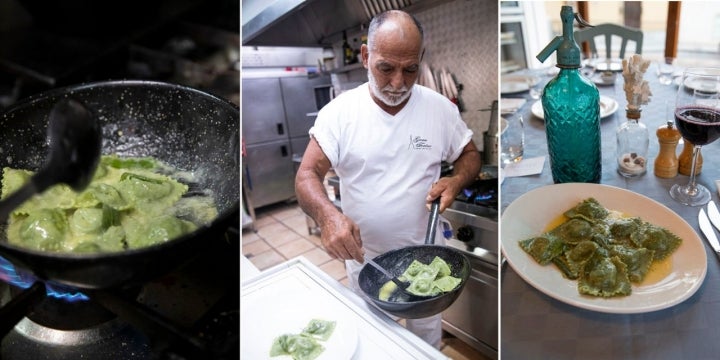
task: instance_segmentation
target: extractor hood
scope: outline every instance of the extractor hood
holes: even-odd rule
[[[417,12],[451,0],[277,0],[273,1],[261,0],[242,0],[242,46],[281,46],[318,47],[331,45],[341,39],[343,30],[351,32],[360,30],[361,25],[367,25],[375,15],[386,10],[399,9],[412,13]]]

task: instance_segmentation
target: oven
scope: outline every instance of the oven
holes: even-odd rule
[[[0,359],[166,359],[237,359],[239,355],[239,298],[240,236],[238,214],[219,236],[205,239],[207,246],[180,265],[144,283],[104,289],[80,290],[41,281],[22,271],[7,259],[0,258]],[[196,0],[105,2],[100,7],[93,2],[66,1],[49,3],[27,0],[20,0],[4,10],[17,12],[10,23],[0,25],[0,111],[19,100],[50,89],[92,81],[131,79],[163,81],[192,87],[218,96],[239,105],[240,97],[240,79],[239,2],[226,0],[206,2]]]
[[[469,258],[471,265],[471,275],[463,291],[456,301],[442,313],[444,330],[455,336],[485,355],[491,358],[497,359],[498,339],[498,239],[497,178],[491,178],[483,180],[478,180],[459,194],[454,203],[441,215],[451,224],[445,231],[447,245],[462,251]]]

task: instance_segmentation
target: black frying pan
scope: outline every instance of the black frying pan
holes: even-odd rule
[[[410,297],[397,291],[386,302],[378,298],[380,288],[391,279],[369,264],[365,264],[359,274],[358,282],[360,287],[366,296],[375,304],[382,309],[398,317],[414,319],[428,317],[440,313],[451,305],[461,293],[470,275],[471,267],[468,258],[458,250],[447,246],[435,245],[434,240],[438,219],[439,201],[434,201],[432,206],[424,245],[409,246],[387,252],[372,259],[394,276],[400,276],[415,259],[428,265],[436,255],[446,261],[451,269],[452,276],[460,278],[462,282],[452,291],[428,298]]]
[[[210,224],[182,237],[151,247],[116,253],[86,254],[53,253],[30,250],[12,245],[7,242],[4,230],[0,228],[0,254],[17,267],[30,272],[41,279],[63,284],[78,288],[99,289],[144,282],[183,264],[211,245],[213,241],[223,241],[227,227],[239,223],[239,109],[234,104],[207,93],[179,85],[148,81],[110,81],[71,86],[50,91],[27,99],[15,105],[0,116],[0,168],[7,166],[37,170],[43,163],[47,152],[46,135],[47,117],[51,108],[59,99],[70,95],[82,102],[97,115],[103,130],[102,153],[132,156],[153,156],[179,168],[199,175],[197,183],[189,184],[192,189],[210,189],[214,195],[219,213],[218,218]]]

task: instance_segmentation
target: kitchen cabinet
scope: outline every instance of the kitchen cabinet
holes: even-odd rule
[[[273,76],[275,77],[242,78],[242,130],[247,154],[243,160],[243,176],[247,182],[248,196],[252,205],[256,208],[283,201],[292,200],[295,196],[294,188],[295,164],[292,159],[301,157],[309,141],[308,131],[314,122],[318,109],[326,104],[331,98],[331,89],[329,76]]]
[[[246,145],[246,156],[243,163],[244,171],[243,175],[247,182],[252,205],[256,208],[294,198],[294,168],[290,151],[290,140],[281,140],[255,145]]]
[[[242,124],[242,133],[246,144],[256,144],[268,141],[274,141],[287,139],[285,115],[282,105],[282,92],[278,78],[261,78],[257,79],[242,79],[242,104],[241,111],[243,123]]]
[[[283,98],[285,116],[288,126],[288,133],[290,138],[304,137],[308,137],[308,130],[313,126],[317,111],[329,101],[329,93],[331,90],[329,77],[325,76],[319,76],[314,78],[296,77],[280,78],[281,87]],[[300,149],[293,149],[293,153],[302,154],[305,148]]]

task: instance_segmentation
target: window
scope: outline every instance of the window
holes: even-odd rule
[[[650,60],[661,60],[665,57],[666,31],[669,1],[588,1],[583,3],[587,8],[587,19],[590,24],[609,22],[639,28],[644,32],[642,55]],[[681,1],[677,55],[677,63],[682,66],[699,65],[720,65],[720,6],[711,1]],[[535,40],[539,44],[528,44],[529,49],[542,49],[552,38],[563,33],[559,16],[561,5],[572,5],[577,13],[579,8],[578,1],[548,1],[541,7],[532,7],[526,16],[534,18],[539,27],[545,27],[550,30],[545,37],[530,38],[529,42]],[[549,66],[549,59],[545,64],[533,63],[532,67]],[[604,44],[597,43],[599,51],[604,50]],[[633,51],[633,45],[629,45],[628,51]]]

